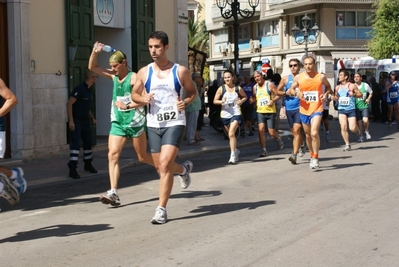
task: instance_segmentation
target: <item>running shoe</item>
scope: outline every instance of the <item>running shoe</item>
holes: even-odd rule
[[[351,145],[345,145],[344,149],[342,150],[345,151],[350,151],[351,149]]]
[[[330,137],[330,133],[328,132],[325,133],[326,142],[330,142],[331,138]]]
[[[266,149],[262,149],[260,155],[260,157],[267,157],[268,155],[268,151]]]
[[[370,136],[369,131],[365,131],[366,139],[366,140],[370,140],[371,138],[371,134]]]
[[[388,121],[388,128],[391,128],[392,123],[390,122],[392,121]]]
[[[11,180],[4,175],[5,174],[0,173],[0,182],[3,183],[4,187],[2,191],[0,193],[0,197],[2,197],[6,199],[9,203],[10,205],[14,205],[18,203],[19,201],[19,195],[18,191],[13,185]]]
[[[236,149],[235,152],[235,157],[237,163],[239,160],[240,150]]]
[[[157,207],[154,217],[151,219],[151,223],[154,224],[162,224],[166,223],[167,219],[167,213],[165,208]]]
[[[277,142],[276,140],[279,149],[282,150],[284,148],[284,144],[282,140],[281,139],[280,137],[278,140],[277,138]]]
[[[237,161],[234,155],[233,155],[231,156],[230,157],[230,158],[228,162],[230,164],[236,164],[237,162]]]
[[[193,164],[191,161],[187,160],[182,164],[185,169],[186,169],[186,173],[183,175],[178,175],[180,176],[180,180],[181,188],[185,189],[189,187],[191,183],[191,178],[190,173],[191,173],[193,168]]]
[[[106,194],[100,196],[100,201],[104,204],[110,204],[112,206],[119,206],[121,204],[119,196],[115,193],[114,193],[110,190],[108,190]]]
[[[297,155],[293,154],[289,157],[289,161],[293,164],[295,164],[293,165],[297,164]]]
[[[299,157],[303,157],[305,155],[306,151],[305,146],[303,145],[301,146],[300,147],[298,153],[298,155]]]
[[[364,142],[364,139],[362,135],[360,136],[359,137],[358,142]]]
[[[19,194],[25,193],[25,192],[27,188],[27,183],[23,176],[24,176],[24,172],[22,168],[18,167],[19,168],[14,168],[13,171],[15,171],[17,173],[17,177],[14,179],[12,179],[12,182],[14,186],[18,191]]]
[[[319,160],[314,158],[311,158],[309,167],[310,169],[314,169],[319,168]]]

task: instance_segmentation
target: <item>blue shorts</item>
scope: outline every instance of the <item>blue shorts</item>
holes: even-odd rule
[[[238,121],[238,124],[241,124],[241,115],[234,115],[233,117],[229,118],[221,118],[223,125],[227,126],[231,124],[234,121]]]
[[[317,116],[322,116],[322,112],[316,112],[312,114],[308,116],[309,115],[300,114],[300,116],[302,123],[310,125],[312,118],[316,117]]]
[[[359,121],[363,119],[364,118],[368,118],[369,116],[369,112],[368,108],[363,108],[365,109],[356,109],[356,115],[357,121]]]
[[[162,145],[171,145],[179,148],[181,144],[183,139],[183,135],[185,127],[184,125],[177,125],[177,126],[158,128],[152,127],[148,127],[147,131],[149,144],[151,153],[160,153]]]
[[[354,109],[350,110],[338,110],[338,114],[340,115],[343,114],[341,115],[345,115],[348,117],[346,118],[356,117],[356,110]]]
[[[391,101],[386,103],[389,105],[395,105],[398,101],[399,103],[398,98],[392,98],[389,100]]]
[[[293,126],[296,122],[296,124],[301,124],[301,119],[299,111],[299,109],[295,109],[297,110],[286,110],[286,114],[287,120],[289,124],[290,128],[293,128]]]
[[[276,113],[258,113],[258,124],[265,123],[267,124],[267,128],[270,129],[275,129]]]

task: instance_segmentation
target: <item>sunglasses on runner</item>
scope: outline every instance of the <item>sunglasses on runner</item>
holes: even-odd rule
[[[296,67],[298,66],[298,64],[293,64],[288,66],[291,67],[289,68]]]

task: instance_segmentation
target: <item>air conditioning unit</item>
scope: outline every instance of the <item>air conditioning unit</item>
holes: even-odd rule
[[[234,51],[234,43],[229,43],[228,49],[228,53],[229,55],[233,55]]]
[[[227,56],[227,53],[226,44],[221,45],[219,47],[219,51],[223,56]]]

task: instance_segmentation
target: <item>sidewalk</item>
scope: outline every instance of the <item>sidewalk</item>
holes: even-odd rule
[[[69,170],[67,166],[69,159],[69,152],[57,157],[28,161],[16,160],[11,159],[2,161],[0,164],[9,168],[18,167],[23,168],[27,182],[29,187],[36,187],[54,183],[64,182],[73,180],[68,177]],[[209,119],[205,116],[205,126],[202,127],[201,135],[205,140],[198,146],[188,146],[184,140],[177,158],[177,162],[182,162],[186,159],[208,153],[226,151],[226,163],[229,156],[229,144],[222,134],[215,131],[209,124]],[[107,140],[100,139],[97,144],[93,149],[93,166],[98,170],[98,174],[91,174],[83,170],[82,151],[80,155],[78,171],[82,179],[108,173],[108,157],[107,159],[108,147]],[[120,158],[121,171],[123,169],[141,165],[133,148],[131,140],[128,140]],[[258,144],[258,132],[256,130],[253,136],[238,137],[238,148]],[[283,137],[291,135],[286,119],[281,119],[280,128],[280,135]]]

